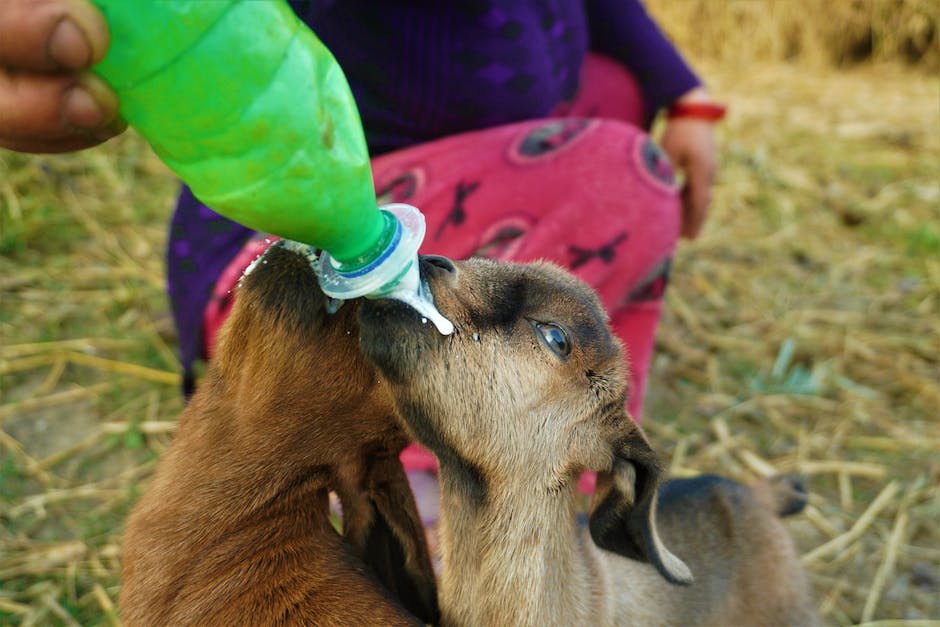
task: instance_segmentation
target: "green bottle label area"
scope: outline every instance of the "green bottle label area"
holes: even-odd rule
[[[123,118],[149,142],[158,156],[188,185],[202,202],[225,216],[248,227],[328,250],[340,263],[365,264],[383,249],[381,241],[388,236],[388,217],[377,209],[368,152],[358,112],[344,76],[332,55],[282,0],[260,2],[240,0],[136,2],[125,0],[94,0],[104,14],[111,32],[111,48],[96,70],[118,93]]]

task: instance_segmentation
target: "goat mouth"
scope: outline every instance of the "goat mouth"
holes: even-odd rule
[[[456,328],[447,334],[441,329],[440,320],[433,320],[407,303],[391,299],[367,299],[362,300],[358,313],[360,329],[360,345],[365,355],[388,374],[403,367],[407,361],[412,368],[430,352],[434,351],[446,340],[452,339],[456,334]],[[453,321],[451,307],[440,308],[442,301],[447,302],[448,285],[456,273],[453,263],[445,258],[433,256],[421,256],[420,261],[420,287],[421,295],[447,324]]]
[[[387,351],[404,351],[405,346],[421,346],[423,350],[429,348],[436,338],[446,338],[426,316],[405,302],[391,299],[363,299],[358,312],[361,344],[368,354],[370,346],[374,349],[379,345],[384,345]],[[422,284],[426,279],[422,278]]]
[[[396,335],[413,327],[418,328],[422,326],[422,315],[412,307],[404,302],[392,299],[365,299],[360,306],[359,315],[360,323],[364,330],[372,330],[383,335]],[[425,317],[424,322],[430,326]]]
[[[376,366],[392,383],[405,384],[414,380],[415,375],[423,371],[422,364],[439,344],[441,338],[445,338],[428,319],[406,303],[389,299],[364,299],[358,311],[360,334],[360,347],[364,356]]]

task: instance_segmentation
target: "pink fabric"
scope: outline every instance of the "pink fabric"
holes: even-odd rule
[[[551,117],[575,117],[604,118],[620,120],[642,128],[647,117],[644,101],[638,82],[623,66],[609,58],[597,54],[588,56],[581,72],[578,91],[573,99],[556,107]]]
[[[680,204],[667,160],[639,127],[644,114],[637,84],[625,70],[607,59],[592,57],[585,66],[581,92],[555,112],[566,116],[528,121],[454,136],[383,155],[373,160],[373,175],[380,202],[406,202],[419,208],[426,217],[427,235],[420,251],[462,260],[475,255],[514,261],[547,259],[566,267],[594,287],[611,316],[611,326],[627,347],[630,366],[629,413],[639,419],[670,260],[679,232]],[[256,238],[226,272],[215,293],[228,294],[244,268],[263,249]],[[418,445],[410,445],[400,456],[407,470],[437,470],[436,458]],[[208,346],[229,309],[217,306],[205,317]],[[594,473],[586,473],[578,487],[587,494],[594,490]]]
[[[224,270],[215,285],[212,295],[203,315],[204,341],[205,353],[210,359],[213,355],[219,330],[229,315],[234,304],[234,289],[246,268],[256,259],[265,252],[270,245],[279,238],[271,236],[258,235],[249,240]]]

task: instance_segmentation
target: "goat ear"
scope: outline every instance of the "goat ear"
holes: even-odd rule
[[[369,474],[369,497],[372,507],[373,516],[364,541],[364,559],[390,592],[398,596],[403,606],[425,623],[438,624],[440,619],[435,579],[424,530],[407,477],[397,457],[389,457],[372,465]]]
[[[612,470],[598,473],[597,487],[593,497],[589,523],[590,534],[597,546],[628,558],[651,563],[666,580],[673,584],[688,585],[692,583],[693,577],[687,565],[664,545],[658,534],[656,519],[658,489],[662,479],[663,471],[658,458],[645,439],[638,427],[616,449]]]

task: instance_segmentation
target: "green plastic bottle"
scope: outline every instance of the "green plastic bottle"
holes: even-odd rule
[[[368,152],[360,119],[344,74],[331,54],[283,0],[174,0],[170,1],[94,0],[104,15],[111,31],[111,44],[105,58],[94,68],[119,95],[121,116],[148,141],[158,156],[188,185],[202,202],[229,218],[254,229],[322,249],[320,280],[325,292],[339,299],[365,295],[400,297],[414,306],[418,287],[417,249],[424,237],[424,217],[413,207],[401,205],[380,209],[376,204]],[[429,310],[419,312],[438,320],[432,303]]]

